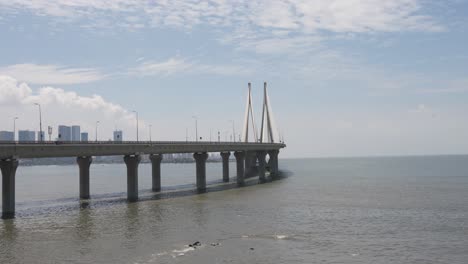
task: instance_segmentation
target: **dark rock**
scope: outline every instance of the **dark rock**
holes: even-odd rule
[[[250,250],[254,250],[254,248],[250,248]]]
[[[218,243],[211,243],[211,246],[218,246],[220,244]]]
[[[192,244],[187,245],[190,247],[196,248],[197,246],[201,246],[201,243],[198,241],[197,241]]]

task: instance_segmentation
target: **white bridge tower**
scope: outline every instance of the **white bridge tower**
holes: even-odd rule
[[[275,143],[280,142],[270,102],[267,90],[267,84],[265,81],[264,86],[264,92],[262,112],[262,116],[260,134],[260,139],[258,136],[255,124],[253,111],[251,89],[251,83],[248,84],[248,89],[247,102],[246,106],[244,124],[242,142],[249,142],[249,122],[251,123],[253,132],[254,141],[262,143]]]

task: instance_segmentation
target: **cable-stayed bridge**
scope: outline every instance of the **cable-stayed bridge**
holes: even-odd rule
[[[15,176],[19,164],[18,159],[25,158],[70,157],[76,157],[79,170],[79,193],[80,199],[90,199],[90,167],[94,156],[107,156],[122,155],[127,168],[127,198],[130,203],[138,200],[138,168],[142,155],[148,154],[152,165],[152,190],[158,193],[161,189],[161,162],[164,154],[177,153],[193,153],[195,164],[196,185],[198,191],[202,192],[206,190],[206,161],[208,157],[208,153],[219,152],[222,158],[222,175],[224,183],[229,181],[229,158],[232,151],[236,160],[236,180],[238,185],[242,186],[246,177],[258,175],[260,182],[265,182],[268,171],[271,178],[275,178],[279,174],[278,161],[279,150],[287,146],[279,141],[265,83],[263,104],[260,131],[257,131],[252,104],[251,87],[250,82],[249,84],[242,142],[207,142],[199,141],[195,142],[179,141],[133,141],[113,142],[105,141],[83,142],[46,141],[32,142],[0,142],[0,167],[2,175],[2,219],[13,218],[15,214]],[[253,134],[253,141],[249,141],[249,129]]]

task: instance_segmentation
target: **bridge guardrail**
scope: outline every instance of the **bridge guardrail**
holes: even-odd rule
[[[208,141],[150,141],[90,141],[36,141],[0,141],[0,145],[82,145],[100,145],[109,144],[116,145],[127,144],[140,145],[173,144],[177,144],[200,145],[211,145],[230,144],[234,145],[255,144],[261,145],[270,144],[284,144],[284,142],[272,143],[248,142],[236,142],[222,141],[218,142]]]

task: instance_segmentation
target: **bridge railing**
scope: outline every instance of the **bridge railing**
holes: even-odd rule
[[[279,143],[271,143],[249,142],[243,142],[221,141],[0,141],[0,145],[82,145],[102,145],[106,144],[119,145],[125,144],[140,145],[151,145],[166,144],[164,145],[173,144],[178,144],[201,145],[217,145],[221,144],[226,145],[228,144],[233,145],[258,144],[258,145],[277,144],[285,144],[281,142]]]

